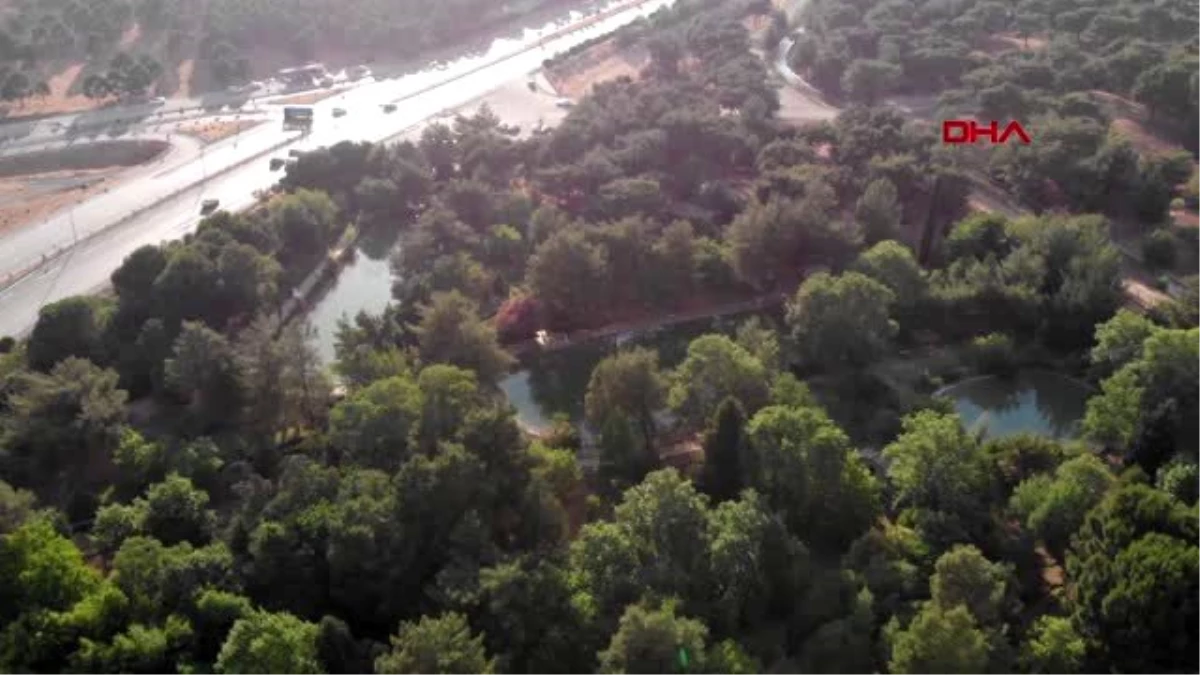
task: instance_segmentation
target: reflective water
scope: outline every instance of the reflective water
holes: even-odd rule
[[[731,335],[744,320],[756,314],[770,321],[771,315],[757,312],[750,312],[745,314],[699,320],[633,334],[628,334],[572,345],[556,351],[535,353],[524,358],[519,369],[499,384],[516,410],[518,419],[526,428],[543,429],[549,426],[556,414],[564,414],[576,422],[583,417],[583,402],[592,370],[599,361],[619,348],[641,346],[657,350],[662,368],[673,367],[683,360],[690,341],[703,334],[717,332]]]
[[[1011,378],[992,376],[972,378],[943,389],[936,393],[952,400],[956,411],[968,428],[983,429],[986,439],[1022,433],[1030,433],[1064,439],[1077,438],[1090,389],[1082,382],[1047,371],[1024,371]]]

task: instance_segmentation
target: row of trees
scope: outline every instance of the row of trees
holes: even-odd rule
[[[588,394],[588,416],[605,416],[602,475],[619,477],[606,513],[568,539],[571,505],[584,484],[571,452],[523,440],[507,411],[492,404],[472,370],[436,363],[415,372],[401,359],[394,370],[365,376],[294,453],[261,474],[264,458],[244,454],[251,436],[193,439],[177,449],[126,428],[112,454],[122,473],[85,539],[110,561],[108,574],[97,573],[29,494],[6,488],[0,562],[6,627],[0,634],[6,667],[22,670],[166,670],[198,666],[224,672],[440,672],[471,671],[753,672],[766,667],[832,672],[885,668],[892,672],[1171,670],[1194,668],[1196,612],[1183,602],[1196,590],[1195,464],[1170,460],[1152,472],[1134,468],[1121,474],[1080,447],[1026,436],[980,444],[955,417],[934,409],[912,413],[884,452],[886,471],[872,471],[802,383],[780,369],[772,332],[750,325],[732,341],[716,334],[695,339],[670,386],[658,379],[652,353],[620,352],[596,368]],[[1185,352],[1163,357],[1160,343],[1174,334],[1121,314],[1099,330],[1092,360],[1097,372],[1161,372],[1196,361],[1196,334],[1177,331]],[[693,481],[672,470],[656,470],[653,453],[628,461],[642,444],[612,421],[644,415],[665,401],[704,434],[705,468]],[[50,375],[96,396],[92,365],[72,358]],[[1143,380],[1146,392],[1195,400],[1196,378],[1183,375],[1172,385]],[[1047,581],[1042,547],[1064,564],[1063,581]],[[800,312],[827,280],[815,279],[795,299]],[[18,404],[4,419],[52,422]],[[1092,404],[1113,411],[1111,386]]]
[[[673,73],[665,56],[639,81],[608,84],[569,114],[565,129],[523,140],[489,113],[430,128],[416,144],[343,144],[303,156],[266,207],[244,215],[216,214],[182,242],[137,250],[113,276],[114,298],[74,298],[44,309],[28,341],[4,343],[0,361],[0,667],[11,671],[168,672],[869,672],[1081,672],[1197,669],[1197,558],[1195,437],[1188,416],[1198,402],[1195,316],[1177,308],[1156,321],[1118,312],[1118,261],[1098,218],[960,219],[966,181],[938,164],[930,139],[889,112],[859,110],[803,134],[778,128],[753,76],[740,26],[701,14],[659,27],[685,39]],[[781,329],[760,321],[693,340],[678,364],[645,349],[614,353],[593,370],[583,404],[601,462],[595,476],[583,472],[577,433],[527,438],[496,386],[513,364],[496,337],[508,316],[520,337],[549,317],[582,326],[630,304],[673,304],[697,291],[781,288],[799,264],[821,262],[833,269],[809,276],[789,301]],[[1067,359],[1086,356],[1099,389],[1083,428],[1100,450],[1031,436],[981,441],[942,402],[922,397],[899,406],[889,424],[860,424],[878,413],[871,368],[920,334],[951,342],[989,334],[974,349],[1035,342]],[[336,339],[337,396],[300,326],[278,329],[272,311],[352,220],[369,233],[400,232],[396,304],[342,324]],[[900,239],[926,223],[955,224],[928,270]],[[686,471],[664,468],[665,431],[699,442]],[[865,427],[880,452],[857,449]]]
[[[1024,117],[1046,109],[1047,97],[1097,88],[1135,96],[1156,112],[1187,119],[1190,98],[1179,94],[1195,87],[1196,55],[1194,50],[1196,9],[1185,3],[1162,3],[1149,8],[1120,0],[1091,3],[1084,7],[1023,1],[1010,7],[988,0],[971,2],[951,10],[937,3],[894,0],[870,6],[850,1],[824,0],[810,5],[805,14],[806,31],[790,57],[824,91],[869,104],[889,92],[934,93],[951,92],[948,100],[969,101],[989,116]],[[997,34],[1018,37],[1006,46],[997,42]]]
[[[144,95],[163,74],[163,66],[152,57],[146,54],[134,56],[120,51],[111,61],[106,72],[87,76],[83,81],[82,88],[84,95],[90,98],[103,98],[109,96],[128,97]]]
[[[512,8],[476,0],[441,2],[432,10],[412,1],[364,0],[335,4],[325,0],[246,2],[226,0],[200,5],[182,0],[47,0],[39,2],[18,2],[0,23],[0,62],[23,65],[15,70],[34,84],[20,88],[18,80],[0,88],[0,99],[19,100],[38,93],[35,84],[44,65],[65,59],[107,59],[130,28],[137,24],[142,42],[158,49],[154,57],[174,62],[197,54],[211,81],[220,86],[243,81],[253,73],[249,58],[254,48],[278,49],[300,60],[316,58],[332,50],[342,53],[349,48],[364,58],[416,56],[428,50],[464,40],[480,30],[536,9],[541,1]],[[146,57],[135,69],[112,67],[108,73],[95,75],[83,92],[90,96],[141,93],[162,74],[161,68],[147,68],[154,60]],[[133,90],[126,86],[149,76],[148,83]]]
[[[822,90],[855,103],[873,105],[889,94],[939,95],[938,106],[944,117],[976,116],[985,120],[1019,120],[1038,139],[1032,145],[1000,148],[991,155],[991,174],[1034,210],[1066,205],[1071,209],[1135,215],[1154,225],[1164,219],[1172,191],[1191,173],[1188,155],[1139,159],[1126,143],[1108,137],[1108,120],[1095,89],[1133,98],[1147,106],[1151,123],[1178,136],[1184,147],[1194,148],[1197,92],[1196,9],[1184,3],[1162,3],[1149,8],[1117,0],[1095,3],[1080,8],[1030,1],[1007,6],[992,1],[970,2],[949,12],[943,4],[894,0],[868,8],[860,3],[835,0],[809,4],[805,17],[807,29],[791,54],[792,62]]]

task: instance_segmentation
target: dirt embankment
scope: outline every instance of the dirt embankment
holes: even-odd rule
[[[0,106],[0,116],[10,119],[44,115],[77,112],[98,108],[112,101],[112,98],[92,99],[77,93],[73,94],[72,89],[86,66],[83,62],[66,65],[63,69],[47,79],[48,96],[34,97],[18,102]]]
[[[44,219],[61,210],[80,203],[112,187],[120,180],[119,174],[128,167],[150,161],[169,147],[163,141],[115,141],[74,148],[42,151],[0,158],[0,232],[21,227]]]
[[[649,56],[645,49],[638,47],[620,49],[613,38],[599,43],[546,70],[546,77],[561,95],[572,98],[580,98],[589,93],[595,84],[623,76],[637,78],[642,69],[649,63]]]
[[[159,140],[138,140],[101,142],[81,146],[39,151],[10,156],[0,157],[0,177],[17,177],[58,171],[87,170],[134,166],[151,160],[166,150],[170,144]]]

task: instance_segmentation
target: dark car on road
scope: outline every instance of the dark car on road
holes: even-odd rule
[[[215,199],[207,199],[202,201],[200,213],[203,215],[208,215],[215,211],[219,206],[219,200]]]

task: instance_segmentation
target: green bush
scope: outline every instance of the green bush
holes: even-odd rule
[[[1159,270],[1170,269],[1176,261],[1177,247],[1181,244],[1170,231],[1165,229],[1160,229],[1152,232],[1145,237],[1142,242],[1142,252],[1144,263],[1152,269]]]
[[[1016,352],[1012,337],[999,333],[992,333],[987,335],[975,338],[971,343],[969,357],[972,364],[978,371],[988,374],[1003,375],[1012,373],[1016,366]]]
[[[1195,210],[1200,203],[1200,172],[1193,172],[1182,191],[1182,197],[1187,207]]]

